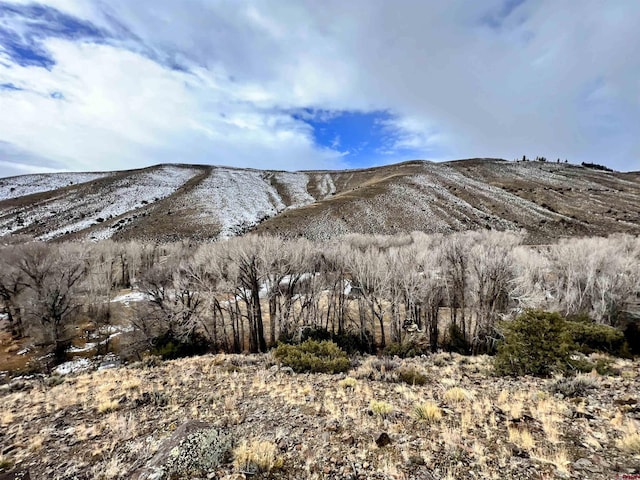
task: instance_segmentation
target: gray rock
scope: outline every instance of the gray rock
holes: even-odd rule
[[[593,465],[592,463],[589,459],[585,458],[581,458],[579,459],[573,463],[573,468],[577,470],[581,470],[590,469]]]
[[[219,430],[208,423],[192,420],[178,427],[172,435],[164,442],[151,460],[142,468],[133,473],[132,480],[165,480],[174,476],[205,475],[218,466],[223,462],[232,445],[232,437],[227,433]]]

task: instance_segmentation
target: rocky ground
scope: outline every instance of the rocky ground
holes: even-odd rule
[[[586,374],[573,379],[497,378],[491,375],[490,358],[443,354],[408,360],[368,357],[354,360],[354,368],[345,375],[297,374],[276,364],[271,356],[212,355],[166,362],[155,361],[61,376],[15,379],[0,387],[0,472],[28,471],[32,479],[126,479],[139,477],[139,470],[164,451],[176,461],[178,449],[168,448],[166,441],[190,419],[189,429],[202,425],[211,427],[209,439],[229,450],[203,471],[175,478],[374,479],[551,479],[595,479],[640,478],[640,361],[616,360],[613,375]]]

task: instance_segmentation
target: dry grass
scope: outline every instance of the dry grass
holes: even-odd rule
[[[242,472],[254,474],[259,473],[266,473],[283,466],[283,462],[282,458],[277,456],[277,445],[271,441],[265,440],[243,440],[233,451],[234,463],[235,467]]]
[[[45,468],[55,468],[63,457],[66,464],[87,469],[89,480],[125,478],[132,463],[149,459],[167,436],[188,418],[224,425],[240,440],[233,462],[220,466],[227,477],[279,470],[272,477],[291,479],[312,478],[338,478],[353,474],[352,464],[360,465],[359,478],[373,478],[376,471],[397,479],[426,477],[438,467],[440,479],[448,472],[462,480],[470,480],[468,473],[471,464],[477,478],[521,478],[525,468],[534,465],[541,478],[554,478],[557,472],[571,472],[571,461],[592,455],[594,451],[628,462],[637,454],[638,435],[628,411],[615,405],[614,398],[639,391],[637,380],[622,376],[598,378],[611,387],[594,389],[583,405],[570,398],[556,397],[549,393],[553,379],[498,379],[484,375],[485,359],[460,364],[458,357],[441,356],[445,366],[436,366],[431,358],[398,361],[398,367],[418,368],[433,377],[444,370],[449,377],[449,388],[434,389],[376,379],[347,377],[339,382],[332,375],[291,375],[270,371],[268,358],[225,355],[170,361],[149,369],[122,368],[67,377],[63,384],[50,387],[40,383],[28,392],[12,392],[0,401],[2,428],[19,448],[5,459],[16,465],[37,461],[36,473],[46,479]],[[377,449],[371,435],[381,430],[388,432],[394,443],[389,448]],[[168,404],[135,404],[143,395],[156,394],[167,397]],[[582,411],[599,416],[597,423],[574,418],[574,413]],[[529,454],[529,459],[513,456],[512,443]],[[269,439],[253,439],[257,431],[270,433]],[[101,402],[110,405],[101,415],[95,415]],[[50,430],[63,417],[68,427]],[[637,369],[637,361],[624,368]]]
[[[435,423],[441,420],[443,415],[442,411],[438,405],[433,402],[425,402],[415,406],[414,409],[414,415],[417,420],[422,421],[428,423]]]
[[[355,388],[357,384],[357,380],[356,379],[351,377],[348,377],[338,382],[338,384],[341,388],[348,389],[353,389]]]
[[[640,455],[640,435],[634,423],[628,423],[623,430],[623,436],[615,443],[619,448],[624,451],[634,455]]]
[[[458,387],[454,387],[447,390],[444,395],[444,399],[448,402],[459,403],[471,400],[472,396],[470,392],[462,388]]]
[[[371,400],[369,407],[373,414],[381,417],[385,417],[389,415],[393,410],[393,406],[387,402],[383,401]]]
[[[509,441],[513,443],[522,449],[526,451],[531,451],[535,446],[535,442],[533,437],[530,431],[526,428],[508,427],[508,437]]]
[[[115,411],[119,408],[119,404],[118,400],[104,400],[98,404],[97,409],[98,413],[107,413]]]
[[[557,472],[561,473],[566,476],[570,473],[568,466],[572,463],[566,449],[561,448],[556,450],[551,450],[539,449],[532,453],[532,457],[541,462],[552,465],[556,468]]]

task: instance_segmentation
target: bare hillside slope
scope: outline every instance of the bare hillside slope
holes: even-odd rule
[[[328,238],[347,233],[395,234],[417,230],[444,233],[469,229],[527,230],[531,242],[542,242],[563,236],[602,235],[618,232],[640,233],[640,175],[633,173],[606,172],[573,165],[542,162],[511,162],[493,159],[471,159],[441,163],[416,161],[360,170],[287,172],[194,165],[161,165],[132,171],[76,174],[44,174],[0,179],[0,235],[20,234],[42,239],[128,239],[141,238],[162,240],[226,238],[252,231],[313,238]]]

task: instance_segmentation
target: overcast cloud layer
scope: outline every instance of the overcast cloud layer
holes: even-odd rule
[[[583,0],[497,1],[309,1],[111,0],[51,0],[41,3],[0,1],[0,176],[55,170],[107,170],[139,167],[164,162],[199,163],[280,169],[340,168],[382,164],[418,158],[436,160],[475,157],[515,158],[527,154],[604,164],[620,170],[640,170],[640,12],[640,2]]]

